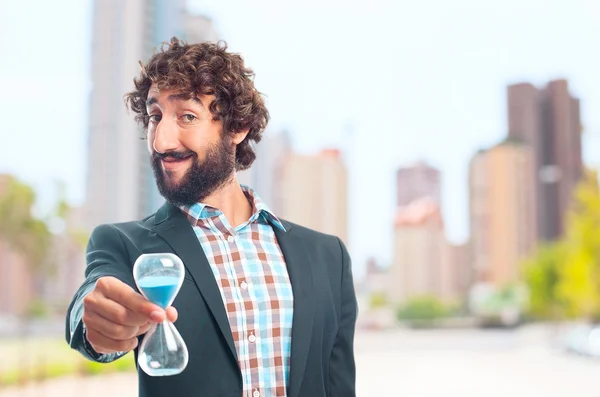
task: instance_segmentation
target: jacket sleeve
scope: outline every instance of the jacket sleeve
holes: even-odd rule
[[[330,375],[329,383],[330,397],[356,397],[355,382],[356,377],[354,353],[354,339],[355,327],[358,311],[357,302],[354,288],[351,265],[351,260],[344,244],[338,239],[340,245],[342,262],[341,287],[341,307],[340,320],[338,332],[331,356],[330,360],[329,377]]]
[[[85,280],[74,296],[67,311],[66,320],[66,340],[70,347],[78,351],[84,356],[90,360],[103,363],[114,361],[126,353],[100,354],[94,351],[87,341],[85,335],[85,328],[82,320],[83,314],[83,300],[85,296],[93,291],[96,282],[100,277],[110,276],[114,277],[136,289],[135,283],[131,270],[128,265],[129,261],[125,246],[118,230],[112,225],[101,225],[94,229],[90,238],[87,249],[86,258]]]

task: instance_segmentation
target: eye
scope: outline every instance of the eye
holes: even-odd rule
[[[183,121],[183,122],[187,124],[192,123],[197,120],[197,117],[191,114],[185,114],[181,117]]]
[[[154,114],[156,115],[150,115],[149,117],[149,121],[153,123],[161,122],[160,121],[162,116]]]

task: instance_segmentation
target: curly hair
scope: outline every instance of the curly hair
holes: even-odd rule
[[[248,130],[248,135],[236,148],[236,170],[248,169],[256,157],[251,141],[259,142],[269,120],[269,115],[260,92],[254,86],[254,71],[245,67],[243,59],[239,54],[228,52],[226,42],[188,44],[174,37],[168,43],[164,43],[145,65],[140,62],[141,72],[139,77],[134,79],[135,90],[126,94],[125,99],[127,107],[136,113],[136,120],[147,131],[149,120],[145,102],[151,85],[156,82],[159,89],[174,89],[189,99],[197,95],[213,95],[214,99],[209,108],[214,120],[223,122],[223,132],[230,134]]]

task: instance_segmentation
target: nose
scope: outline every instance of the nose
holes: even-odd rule
[[[150,138],[148,144],[152,145],[149,149],[159,153],[165,153],[170,151],[174,151],[179,147],[178,130],[177,125],[166,120],[163,117],[150,134]]]

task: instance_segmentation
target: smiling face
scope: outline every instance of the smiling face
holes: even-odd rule
[[[231,135],[223,132],[222,123],[214,119],[209,107],[214,97],[208,95],[188,98],[174,90],[159,90],[154,83],[150,88],[146,102],[147,112],[149,116],[148,129],[148,148],[150,152],[152,166],[159,191],[165,199],[175,205],[190,205],[204,199],[234,178],[235,165],[235,148],[239,140],[245,137],[244,133]]]

